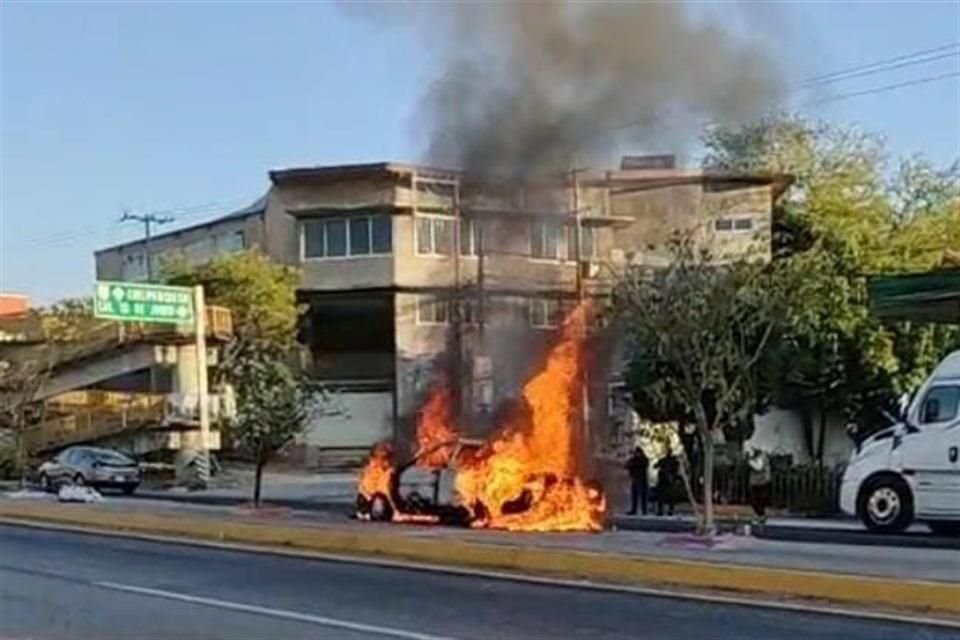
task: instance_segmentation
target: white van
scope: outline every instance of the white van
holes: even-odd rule
[[[915,521],[925,522],[934,533],[960,534],[960,350],[947,356],[918,390],[906,407],[898,424],[875,433],[862,442],[851,456],[842,481],[839,506],[846,514],[858,516],[870,530],[893,532],[902,531]]]

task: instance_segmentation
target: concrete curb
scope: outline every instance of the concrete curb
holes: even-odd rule
[[[201,517],[139,513],[121,513],[94,506],[4,502],[0,504],[0,522],[30,521],[154,535],[240,543],[261,547],[412,561],[440,566],[503,570],[526,574],[539,574],[625,585],[655,585],[720,590],[778,598],[816,599],[847,605],[917,611],[960,616],[960,584],[902,580],[649,557],[527,547],[516,547],[452,540],[434,541],[381,533],[331,528],[288,526]]]

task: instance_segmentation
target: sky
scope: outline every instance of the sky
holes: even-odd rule
[[[139,237],[141,225],[117,222],[124,211],[169,213],[178,219],[162,231],[193,224],[243,206],[266,191],[270,168],[384,160],[417,161],[426,146],[417,136],[417,102],[433,71],[430,44],[345,11],[335,3],[18,3],[0,0],[0,290],[28,294],[37,305],[92,292],[94,250]],[[960,42],[960,2],[785,2],[762,23],[791,83],[855,66]],[[959,72],[960,56],[956,56],[832,84],[815,93],[795,95],[790,104],[806,114],[883,135],[894,155],[922,154],[944,166],[960,157],[960,78],[952,77],[891,91],[841,99],[844,94]],[[726,6],[711,2],[706,9],[722,13]]]

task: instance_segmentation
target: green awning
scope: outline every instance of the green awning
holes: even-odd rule
[[[953,268],[922,273],[898,275],[869,277],[867,281],[871,311],[879,317],[888,319],[922,321],[956,324],[960,324],[960,268]]]

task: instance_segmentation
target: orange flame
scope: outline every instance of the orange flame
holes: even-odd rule
[[[447,464],[454,449],[453,445],[446,447],[440,445],[456,441],[458,433],[454,425],[455,421],[454,410],[455,405],[452,390],[444,380],[433,384],[426,401],[417,415],[416,432],[418,465],[430,468],[441,468]]]
[[[548,354],[544,368],[524,386],[522,404],[501,423],[493,441],[473,460],[458,471],[456,487],[465,503],[478,511],[478,503],[485,507],[474,525],[527,531],[567,530],[600,530],[606,501],[600,490],[586,485],[577,475],[577,461],[574,455],[575,429],[581,422],[579,411],[582,405],[580,383],[584,368],[584,342],[589,308],[583,303],[571,313],[561,330],[557,342]]]
[[[369,459],[361,474],[358,486],[358,492],[368,500],[378,493],[381,493],[389,498],[391,494],[390,487],[392,476],[394,472],[393,455],[392,447],[389,442],[380,442],[374,446]]]
[[[566,319],[541,371],[525,385],[520,399],[505,407],[492,440],[476,453],[457,460],[456,489],[463,504],[474,513],[473,526],[523,531],[596,531],[601,529],[606,507],[605,497],[599,488],[587,484],[578,473],[575,445],[576,429],[581,423],[582,398],[580,385],[584,371],[586,326],[589,311],[588,304],[581,304]],[[435,384],[417,417],[418,464],[434,469],[448,464],[454,447],[430,450],[456,439],[453,396],[449,386],[444,382]],[[389,485],[393,471],[390,449],[377,446],[361,476],[360,493],[368,498],[379,490],[389,496]],[[425,521],[429,517],[394,514],[394,521]]]

